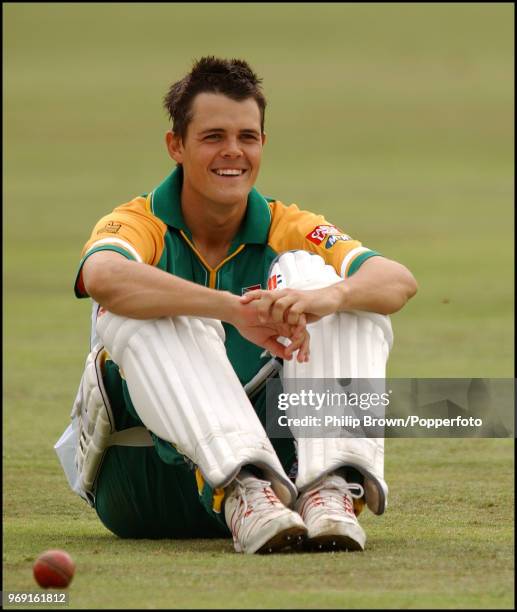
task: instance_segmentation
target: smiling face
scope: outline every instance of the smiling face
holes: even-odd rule
[[[198,202],[202,201],[225,205],[246,205],[247,197],[258,176],[265,137],[261,130],[261,115],[257,102],[252,98],[236,101],[222,94],[210,93],[200,93],[195,97],[192,107],[192,118],[183,139],[171,132],[167,133],[166,140],[169,153],[172,158],[183,166],[184,176],[182,200],[184,206],[194,198]]]

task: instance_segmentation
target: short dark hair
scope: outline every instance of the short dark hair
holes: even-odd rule
[[[238,102],[252,97],[258,104],[261,116],[261,131],[264,132],[264,120],[266,101],[261,88],[262,79],[258,78],[246,61],[239,59],[222,59],[211,56],[206,56],[195,62],[190,72],[179,81],[171,85],[164,99],[164,106],[173,124],[173,130],[183,140],[186,135],[188,126],[192,119],[192,104],[195,97],[200,93],[220,93]]]

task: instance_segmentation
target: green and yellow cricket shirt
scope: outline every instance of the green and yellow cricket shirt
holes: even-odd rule
[[[149,264],[185,279],[212,288],[229,291],[239,296],[251,289],[268,288],[268,274],[271,263],[279,253],[290,250],[302,249],[318,254],[344,278],[351,276],[365,260],[379,254],[362,245],[330,223],[321,215],[301,210],[294,204],[287,206],[278,200],[264,197],[254,188],[249,194],[246,215],[239,231],[233,240],[226,258],[215,268],[211,267],[195,247],[190,230],[184,222],[181,206],[182,168],[178,166],[159,186],[146,196],[140,196],[118,207],[98,222],[84,247],[75,286],[77,297],[87,297],[81,276],[82,265],[89,256],[101,250],[113,250],[132,260]],[[242,337],[233,326],[225,323],[226,340],[225,345],[229,359],[242,384],[247,383],[267,361],[267,357],[260,357],[263,350]]]
[[[192,235],[183,218],[181,206],[182,168],[178,167],[152,192],[119,206],[97,223],[84,247],[75,285],[77,297],[88,297],[80,274],[83,264],[90,255],[101,250],[115,251],[132,260],[155,266],[165,271],[201,285],[241,295],[249,290],[268,287],[269,268],[274,259],[284,251],[302,249],[318,254],[344,278],[351,276],[367,258],[377,255],[330,223],[321,215],[301,210],[294,204],[287,206],[277,200],[263,197],[255,188],[251,190],[244,220],[223,261],[214,269],[206,262],[193,243]],[[114,446],[108,449],[96,486],[95,508],[103,523],[113,532],[123,537],[205,537],[208,533],[217,538],[229,533],[221,511],[225,490],[210,488],[197,468],[193,473],[185,459],[172,445],[152,434],[155,449]],[[263,349],[244,339],[233,326],[223,323],[226,334],[225,346],[230,361],[242,385],[246,384],[269,359],[261,356]],[[118,430],[142,425],[117,366],[108,359],[105,365],[104,377]],[[291,439],[272,439],[272,445],[288,474],[295,459],[295,448]],[[258,416],[264,426],[266,414],[266,388],[251,400]]]

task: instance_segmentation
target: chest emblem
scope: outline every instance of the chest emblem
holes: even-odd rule
[[[261,289],[261,283],[246,287],[245,287],[241,289],[241,295],[243,295],[248,292],[250,291],[259,290]]]

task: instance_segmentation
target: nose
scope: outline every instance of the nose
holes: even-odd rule
[[[221,153],[224,158],[230,159],[234,159],[239,157],[243,154],[237,138],[235,137],[228,137],[225,142],[223,149]]]

